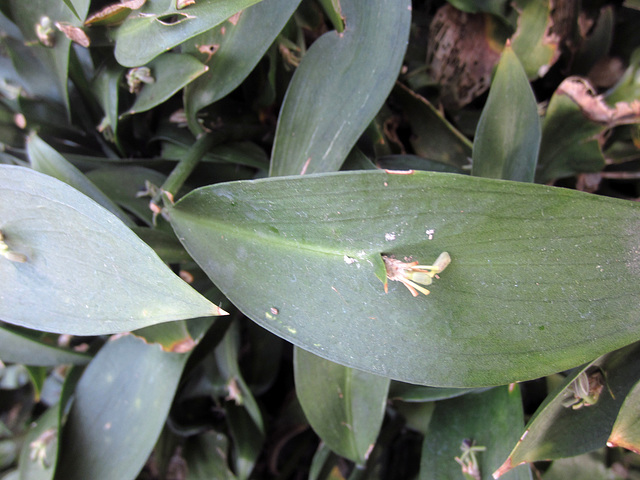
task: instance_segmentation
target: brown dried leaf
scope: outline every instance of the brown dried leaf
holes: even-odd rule
[[[429,43],[427,62],[432,77],[441,87],[441,101],[447,108],[459,108],[469,103],[488,89],[490,85],[492,72],[500,57],[502,46],[493,41],[489,33],[492,20],[488,14],[471,14],[460,11],[447,4],[438,10],[430,26]]]
[[[72,41],[86,48],[88,48],[90,44],[90,39],[82,29],[78,27],[73,26],[65,22],[56,22],[55,24],[56,28],[62,32],[68,38]]]
[[[133,10],[140,9],[146,2],[146,0],[124,0],[120,2],[112,4],[89,16],[84,23],[86,25],[114,25],[123,21],[129,14]]]
[[[634,100],[631,102],[617,102],[614,107],[610,107],[605,101],[602,95],[595,95],[595,91],[588,81],[579,77],[569,77],[563,81],[557,90],[557,93],[566,95],[579,106],[584,116],[594,122],[607,125],[609,127],[626,124],[634,124],[640,122],[640,100]]]

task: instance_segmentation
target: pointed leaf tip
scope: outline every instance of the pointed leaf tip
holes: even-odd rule
[[[0,215],[3,239],[10,250],[28,256],[25,263],[6,261],[0,255],[0,289],[4,299],[0,304],[0,317],[6,322],[42,331],[80,335],[97,335],[129,331],[160,323],[184,319],[228,314],[200,294],[171,271],[151,248],[114,215],[74,188],[47,175],[22,167],[0,165]]]

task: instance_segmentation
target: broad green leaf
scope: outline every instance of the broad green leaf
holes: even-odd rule
[[[567,388],[576,377],[590,365],[578,369],[568,376],[556,391],[552,392],[538,409],[528,423],[524,433],[504,464],[495,473],[496,477],[521,463],[569,457],[582,454],[605,446],[615,421],[617,415],[626,396],[640,377],[640,346],[634,345],[612,353],[597,360],[592,365],[599,367],[604,374],[605,385],[596,404],[575,409],[562,403],[573,395]]]
[[[513,50],[517,55],[529,79],[535,79],[544,75],[560,56],[559,46],[562,37],[549,33],[553,23],[550,0],[516,0],[515,7],[519,12],[517,29],[511,39]]]
[[[51,176],[73,187],[77,190],[89,197],[116,216],[128,227],[132,227],[136,224],[106,195],[81,172],[56,151],[36,135],[32,134],[27,140],[27,151],[31,166],[34,170]]]
[[[184,95],[185,112],[192,132],[199,133],[204,131],[198,122],[196,116],[199,110],[219,100],[235,89],[246,78],[263,56],[298,6],[301,0],[264,0],[243,11],[233,23],[228,21],[221,26],[194,39],[193,52],[202,52],[197,55],[209,68],[208,72],[187,86]],[[204,46],[209,46],[216,51],[206,60],[212,50],[199,50]]]
[[[417,154],[427,159],[444,163],[460,169],[469,166],[469,160],[472,154],[472,143],[461,133],[429,102],[424,98],[398,83],[394,91],[412,128],[411,144]]]
[[[640,419],[638,415],[640,411],[640,382],[638,382],[629,393],[625,399],[619,412],[613,427],[611,434],[607,443],[610,446],[620,446],[640,454]]]
[[[172,225],[186,248],[222,292],[248,317],[286,340],[334,362],[411,383],[457,387],[485,386],[535,378],[576,366],[640,338],[636,299],[640,294],[636,251],[640,209],[635,203],[546,186],[439,173],[366,171],[226,183],[202,188],[188,194],[168,210]],[[384,267],[380,253],[430,264],[443,251],[449,252],[453,262],[430,287],[432,295],[414,298],[400,282],[389,282],[389,294],[383,292]]]
[[[147,84],[143,86],[134,103],[126,113],[130,115],[150,110],[164,102],[196,78],[206,72],[208,68],[191,55],[172,53],[165,53],[152,61],[148,66],[154,79],[153,83]]]
[[[512,48],[507,44],[499,61],[486,104],[483,109],[476,131],[473,147],[473,158],[472,175],[493,178],[529,182],[534,180],[540,142],[541,132],[536,101],[524,70]]]
[[[214,27],[238,12],[258,2],[260,0],[200,0],[184,9],[176,9],[176,0],[147,0],[144,6],[139,10],[137,15],[130,15],[115,33],[116,42],[115,53],[116,59],[121,65],[129,67],[143,66],[157,56],[189,39]]]
[[[463,476],[461,465],[454,459],[462,457],[461,444],[466,440],[473,443],[478,447],[485,447],[484,451],[475,453],[480,473],[479,479],[492,480],[492,473],[508,454],[511,447],[518,440],[524,421],[520,389],[516,386],[511,390],[506,385],[482,393],[470,394],[437,403],[422,446],[420,473],[420,479],[455,479],[472,478]],[[531,473],[527,467],[520,467],[504,477],[505,480],[520,480],[531,479]]]
[[[9,362],[35,366],[55,366],[63,364],[71,364],[80,365],[88,363],[91,359],[91,356],[71,350],[61,348],[45,342],[40,338],[42,334],[18,327],[4,324],[0,324],[0,360],[3,362]]]
[[[328,32],[315,41],[300,63],[288,88],[279,117],[272,155],[270,176],[294,175],[304,173],[335,171],[341,166],[348,154],[386,99],[398,75],[408,40],[411,16],[411,2],[407,0],[369,0],[365,8],[357,0],[341,0],[341,5],[346,27],[344,33]]]
[[[105,479],[133,479],[144,465],[163,427],[188,355],[177,354],[164,352],[158,345],[148,345],[129,334],[110,341],[103,347],[86,369],[76,388],[74,400],[63,432],[61,449],[56,478],[68,480]]]
[[[156,254],[116,217],[81,193],[56,179],[22,167],[0,165],[0,207],[1,229],[10,250],[26,255],[28,261],[19,264],[0,256],[0,318],[6,322],[44,331],[82,335],[92,335],[127,331],[162,322],[224,313],[180,279],[158,258]]]
[[[365,463],[377,439],[384,415],[390,379],[339,365],[297,348],[294,352],[294,366],[296,393],[307,418],[313,429],[334,452],[361,465]]]

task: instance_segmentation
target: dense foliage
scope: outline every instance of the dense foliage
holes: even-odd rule
[[[640,478],[640,408],[640,207],[640,3],[636,0],[448,0],[120,0],[6,0],[0,4],[0,470],[3,479],[412,479]]]

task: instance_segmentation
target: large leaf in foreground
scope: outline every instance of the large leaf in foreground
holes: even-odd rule
[[[166,321],[220,314],[220,310],[179,278],[158,258],[156,254],[115,216],[75,189],[49,176],[21,167],[0,165],[0,227],[9,250],[27,256],[26,262],[22,263],[0,256],[0,319],[7,322],[49,332],[90,335],[127,331]]]
[[[529,379],[573,367],[640,338],[640,322],[636,311],[640,294],[638,251],[640,207],[634,203],[551,187],[441,173],[418,172],[402,175],[381,171],[367,171],[235,182],[205,187],[190,193],[169,210],[171,221],[185,247],[225,295],[250,318],[283,338],[332,361],[409,382],[443,386],[472,387]],[[432,295],[415,297],[398,282],[390,282],[387,296],[379,276],[385,277],[380,253],[432,263],[442,251],[449,251],[453,262],[430,287]]]

